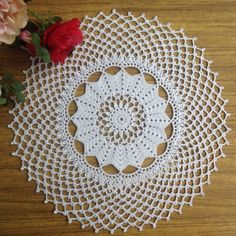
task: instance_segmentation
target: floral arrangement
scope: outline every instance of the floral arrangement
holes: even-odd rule
[[[82,31],[80,29],[80,19],[75,18],[66,22],[62,22],[62,18],[59,16],[53,16],[49,13],[46,17],[27,9],[26,1],[20,0],[0,0],[0,44],[6,44],[15,47],[19,47],[28,52],[30,56],[37,56],[47,63],[52,62],[56,64],[59,63],[64,63],[66,57],[70,55],[74,47],[82,43],[83,37]],[[20,82],[16,81],[10,73],[0,76],[0,105],[3,105],[12,100],[19,102],[24,102],[24,95],[23,93],[24,87]],[[29,20],[29,14],[34,20]]]

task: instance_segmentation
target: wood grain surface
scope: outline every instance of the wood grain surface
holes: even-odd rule
[[[114,8],[123,13],[130,11],[135,15],[145,12],[147,17],[157,16],[162,23],[172,22],[172,29],[184,28],[187,36],[198,38],[197,45],[206,48],[206,58],[213,60],[212,69],[220,73],[218,83],[226,88],[222,95],[230,100],[227,106],[227,110],[232,115],[227,123],[232,129],[228,136],[231,145],[224,148],[227,157],[218,161],[219,172],[211,174],[211,185],[204,186],[205,197],[196,197],[193,202],[193,207],[184,206],[182,215],[173,214],[170,221],[160,221],[156,230],[146,226],[143,232],[131,228],[126,234],[118,230],[114,235],[140,236],[171,235],[177,236],[192,235],[210,235],[215,236],[236,235],[236,0],[168,0],[158,1],[138,0],[134,1],[122,0],[118,1],[78,0],[34,0],[28,3],[29,8],[40,13],[46,13],[50,10],[53,14],[60,15],[66,20],[75,17],[83,19],[84,15],[94,16],[100,11],[108,13]],[[0,107],[0,235],[57,235],[75,235],[90,236],[94,235],[93,229],[80,229],[80,223],[68,224],[66,218],[62,215],[53,215],[53,204],[43,204],[44,194],[35,192],[35,182],[27,182],[27,173],[20,171],[20,160],[11,156],[11,152],[15,150],[15,146],[10,146],[13,134],[6,126],[12,121],[8,111],[13,105]],[[18,80],[24,80],[21,69],[26,69],[30,64],[27,54],[22,51],[0,46],[0,74],[9,71],[13,73]],[[105,236],[110,234],[104,231],[97,235]]]

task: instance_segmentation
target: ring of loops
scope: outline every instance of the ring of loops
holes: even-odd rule
[[[121,95],[117,95],[108,97],[105,102],[101,103],[100,108],[97,113],[97,119],[96,123],[99,129],[100,134],[104,136],[106,140],[111,142],[116,145],[123,144],[123,145],[134,142],[136,138],[140,136],[145,126],[145,119],[146,117],[143,106],[138,103],[137,99],[133,98],[128,95]]]

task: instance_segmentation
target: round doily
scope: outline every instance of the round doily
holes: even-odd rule
[[[210,173],[217,170],[216,160],[224,155],[222,148],[227,143],[226,136],[229,129],[226,125],[226,120],[229,115],[224,108],[227,101],[221,98],[222,88],[216,82],[217,73],[212,72],[210,68],[211,62],[204,59],[204,49],[200,49],[195,46],[195,39],[186,37],[182,31],[173,31],[169,24],[163,25],[154,17],[151,21],[143,15],[136,17],[130,14],[122,15],[114,11],[109,15],[100,12],[95,18],[85,17],[81,27],[84,33],[84,42],[82,46],[78,46],[64,64],[55,65],[43,63],[36,58],[32,58],[32,67],[25,72],[27,87],[25,93],[27,97],[25,103],[15,107],[11,112],[15,116],[10,126],[15,134],[12,144],[17,145],[17,150],[12,154],[22,159],[22,170],[27,170],[29,179],[37,182],[37,191],[43,191],[46,197],[45,203],[52,202],[55,206],[55,213],[61,213],[68,217],[69,222],[79,221],[83,227],[92,226],[97,233],[100,229],[106,229],[113,233],[118,227],[126,231],[131,226],[138,227],[141,231],[146,223],[156,227],[157,220],[168,219],[173,211],[181,213],[183,205],[191,205],[194,196],[203,194],[203,185],[210,182]]]

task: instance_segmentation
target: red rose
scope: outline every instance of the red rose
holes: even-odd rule
[[[59,22],[56,23],[51,26],[45,30],[43,40],[44,45],[48,50],[50,54],[51,60],[55,63],[61,62],[63,63],[66,58],[72,51],[75,46],[81,43],[83,39],[83,35],[81,30],[79,29],[80,25],[80,21],[76,18],[69,21],[63,23]]]

